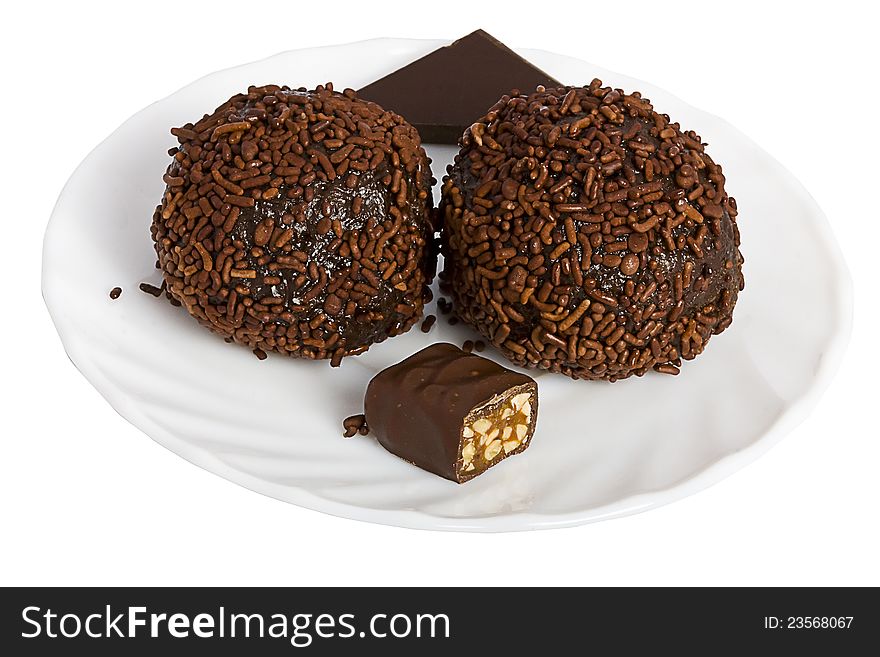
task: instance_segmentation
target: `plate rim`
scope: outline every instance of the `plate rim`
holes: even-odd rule
[[[59,213],[73,185],[92,155],[136,117],[150,108],[171,98],[194,84],[222,73],[263,63],[292,53],[384,42],[390,47],[401,42],[441,45],[447,40],[383,37],[282,51],[266,57],[208,73],[131,114],[84,156],[65,183],[54,205],[45,230],[41,254],[41,294],[64,349],[74,366],[120,416],[160,445],[194,465],[247,489],[296,506],[337,517],[382,525],[424,530],[482,532],[503,532],[572,527],[635,514],[672,503],[706,489],[755,461],[804,421],[820,399],[838,371],[850,339],[853,323],[854,292],[852,279],[843,254],[826,213],[797,178],[771,154],[725,119],[699,108],[664,90],[663,94],[724,124],[764,155],[767,161],[815,211],[811,220],[827,249],[829,268],[835,275],[830,284],[839,309],[832,324],[833,331],[823,351],[811,385],[793,402],[789,402],[764,433],[746,447],[720,456],[697,472],[667,487],[627,496],[608,504],[572,512],[547,514],[520,512],[465,518],[454,518],[411,509],[376,509],[339,502],[318,496],[305,488],[272,483],[236,469],[215,457],[211,452],[179,438],[153,421],[127,392],[109,380],[89,355],[89,348],[70,327],[56,305],[53,312],[52,276],[48,270],[47,255],[54,228],[60,223]],[[545,50],[514,48],[521,53],[538,52],[587,64],[602,74],[620,75],[651,88],[660,88],[647,82],[594,65],[582,59]]]

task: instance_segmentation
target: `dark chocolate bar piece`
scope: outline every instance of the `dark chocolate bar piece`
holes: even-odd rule
[[[480,474],[507,457],[525,450],[534,432],[538,407],[537,385],[531,377],[509,370],[486,358],[465,352],[452,344],[437,343],[378,373],[368,385],[364,403],[366,419],[371,431],[388,451],[421,468],[460,484]]]
[[[422,142],[456,144],[464,131],[504,95],[515,89],[529,93],[539,85],[558,87],[561,83],[522,58],[503,44],[481,29],[447,45],[370,84],[358,91],[358,97],[376,102],[384,108],[399,113],[419,131]]]

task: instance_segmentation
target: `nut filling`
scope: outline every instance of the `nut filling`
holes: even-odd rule
[[[466,418],[462,431],[461,450],[458,466],[460,477],[467,478],[479,474],[509,456],[525,449],[533,432],[535,414],[532,409],[536,406],[536,399],[530,386],[517,386],[470,412]]]

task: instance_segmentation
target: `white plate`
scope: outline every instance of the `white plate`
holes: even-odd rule
[[[375,372],[434,341],[460,342],[474,335],[441,320],[429,336],[415,329],[333,369],[325,362],[304,362],[273,355],[261,363],[245,348],[229,345],[197,325],[183,310],[138,291],[140,281],[160,282],[149,232],[152,211],[161,196],[168,149],[176,143],[167,130],[199,117],[250,84],[282,83],[312,87],[326,81],[357,88],[444,44],[438,41],[382,39],[331,47],[294,51],[207,76],[131,117],[85,159],[64,188],[49,224],[44,244],[43,294],[70,359],[120,414],[160,443],[195,464],[250,489],[301,506],[359,520],[426,529],[497,531],[568,526],[646,510],[700,490],[753,460],[806,416],[836,369],[850,331],[851,281],[824,215],[801,185],[775,160],[730,125],[650,85],[571,58],[540,51],[520,51],[525,57],[567,84],[584,84],[598,76],[611,85],[642,91],[660,110],[706,137],[713,157],[722,164],[740,209],[746,285],[735,312],[734,324],[676,377],[653,374],[616,383],[572,381],[553,374],[538,375],[541,397],[538,431],[529,450],[461,487],[426,473],[387,453],[370,438],[341,439],[341,418],[360,411],[366,384]],[[440,179],[453,153],[452,147],[431,147],[435,175]],[[118,285],[125,289],[120,299],[111,302],[107,291]]]

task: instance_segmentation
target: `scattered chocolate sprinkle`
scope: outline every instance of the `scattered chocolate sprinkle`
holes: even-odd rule
[[[437,319],[435,315],[431,314],[431,315],[426,316],[422,323],[420,328],[423,333],[429,333]]]
[[[616,380],[653,370],[674,374],[681,362],[699,355],[711,337],[728,327],[743,280],[736,202],[726,194],[723,170],[710,158],[700,137],[659,113],[638,93],[629,94],[594,81],[587,87],[540,88],[528,95],[505,95],[463,134],[459,153],[444,179],[440,206],[442,249],[445,260],[444,282],[450,286],[455,313],[518,365],[545,369],[577,378]]]
[[[118,299],[122,293],[122,288],[117,286],[110,290],[109,295],[110,298],[114,300]]]
[[[358,414],[347,417],[343,421],[343,426],[345,430],[343,437],[351,437],[358,433],[361,435],[367,435],[369,432],[369,428],[364,414]]]
[[[139,284],[139,289],[144,292],[149,294],[155,297],[161,296],[164,289],[164,282],[162,287],[157,287],[149,283],[143,282]]]
[[[470,340],[465,340],[461,348],[465,353],[470,353],[474,350],[474,346],[475,346],[474,342]]]
[[[253,351],[254,355],[260,360],[265,360],[267,357],[267,353],[263,350],[259,348],[254,348]]]
[[[482,340],[479,340],[475,341],[474,346],[475,351],[480,352],[484,351],[486,344]]]

